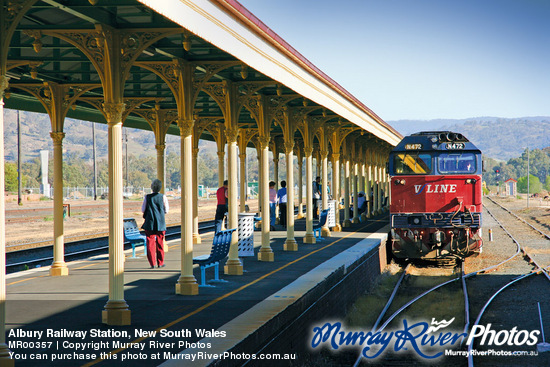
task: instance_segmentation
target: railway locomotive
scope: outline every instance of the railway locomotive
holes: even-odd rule
[[[391,252],[394,257],[404,259],[462,259],[472,254],[481,252],[482,246],[481,231],[482,219],[482,152],[461,134],[445,131],[416,133],[406,137],[392,150],[389,157],[390,195]]]

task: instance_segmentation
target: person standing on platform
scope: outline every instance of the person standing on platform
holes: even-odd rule
[[[358,199],[357,203],[358,207],[358,214],[361,214],[365,212],[366,211],[367,203],[366,197],[364,192],[362,191],[361,190],[358,194]]]
[[[286,181],[282,180],[284,181],[281,181],[281,188],[278,190],[277,195],[277,199],[279,206],[279,224],[284,227],[286,228],[287,222],[287,196]]]
[[[152,270],[156,264],[159,268],[164,267],[164,242],[166,227],[165,218],[165,214],[168,213],[169,207],[168,201],[165,195],[160,194],[162,187],[162,182],[158,179],[154,179],[151,185],[152,193],[145,196],[142,205],[142,209],[144,221],[142,228],[145,232],[146,236],[147,252],[147,257]]]
[[[315,181],[313,183],[313,217],[314,219],[318,219],[318,202],[321,198],[321,191],[320,176],[317,176]]]
[[[225,215],[228,211],[228,180],[225,180],[222,187],[219,188],[216,193],[217,201],[217,206],[215,216],[215,235],[222,230],[222,224],[224,220]]]
[[[270,230],[275,230],[276,213],[277,197],[277,192],[275,188],[276,183],[274,181],[270,181],[269,184],[269,193],[270,223]]]

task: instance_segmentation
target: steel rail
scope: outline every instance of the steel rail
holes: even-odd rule
[[[21,260],[14,262],[6,263],[6,272],[12,272],[21,267],[28,266],[26,267],[35,266],[44,263],[51,262],[53,259],[53,256],[43,256],[38,258]],[[69,261],[98,253],[102,253],[106,250],[108,250],[108,245],[102,246],[95,246],[95,247],[78,251],[75,251],[65,254],[65,260]],[[53,251],[53,245],[39,247],[9,252],[11,257],[19,256],[23,258],[28,255],[31,251]],[[75,247],[87,242],[104,242],[108,241],[108,236],[106,237],[98,237],[72,242],[65,243],[65,246],[69,245]],[[210,221],[204,221],[202,226],[199,226],[199,233],[205,233],[213,231],[215,227],[212,220]],[[165,238],[177,238],[181,236],[181,231],[176,231],[179,226],[167,227],[167,229],[174,229],[175,231],[166,233]],[[124,242],[124,246],[129,246],[130,242]]]
[[[381,331],[385,329],[391,321],[392,321],[403,311],[411,305],[422,298],[426,295],[446,285],[454,282],[460,279],[462,277],[456,277],[458,278],[451,279],[429,289],[424,292],[418,296],[414,298],[408,302],[394,313],[390,317],[380,328],[378,331]],[[471,273],[467,274],[461,276],[464,278],[469,277],[475,273]]]
[[[440,284],[426,291],[414,299],[410,301],[392,315],[389,320],[386,321],[379,330],[380,331],[384,329],[397,315],[409,306],[427,294],[428,294],[444,285],[451,283],[459,279],[460,278],[455,278]],[[518,244],[518,249],[515,254],[514,254],[507,259],[495,265],[490,266],[479,270],[468,273],[463,273],[461,278],[464,279],[477,275],[477,274],[487,272],[493,269],[498,267],[507,262],[510,261],[520,253],[520,247]]]
[[[493,300],[504,290],[511,285],[534,274],[538,274],[541,272],[550,280],[547,269],[550,268],[550,265],[544,268],[539,265],[532,257],[531,255],[527,253],[523,247],[514,237],[492,213],[488,211],[489,213],[498,224],[513,241],[529,259],[536,267],[533,271],[519,276],[503,286],[492,295],[482,308],[475,321],[473,327],[478,325],[484,313]],[[550,241],[550,237],[518,216],[513,213],[508,209],[493,200],[490,197],[489,200],[517,219],[526,224],[539,233],[544,235]],[[473,339],[472,342],[468,347],[468,367],[473,367],[474,365],[472,352],[473,348]]]
[[[390,296],[385,306],[379,315],[375,323],[371,329],[371,333],[375,331],[382,319],[385,314],[391,305],[403,280],[405,277],[411,264],[409,263],[403,271]],[[362,356],[360,353],[358,357],[352,367],[357,367],[362,360]]]
[[[55,240],[50,239],[48,240],[39,241],[33,242],[26,242],[24,243],[7,245],[6,248],[20,247],[45,243],[53,243]],[[73,242],[77,242],[85,240],[92,240],[106,238],[106,236],[110,232],[100,232],[90,236],[94,237],[84,238]],[[87,236],[85,233],[80,235],[64,236],[65,239],[79,238]],[[167,228],[176,228],[182,225],[179,223],[175,223],[167,226]],[[204,223],[212,221],[213,220],[208,220]],[[37,246],[40,247],[46,247],[44,246]]]
[[[509,286],[520,280],[537,273],[532,272],[530,273],[521,275],[503,286],[496,292],[490,298],[483,307],[475,321],[473,327],[479,324],[480,319],[487,308],[494,298],[502,291]],[[471,354],[473,347],[473,339],[472,342],[468,347],[468,367],[473,367],[473,357]]]
[[[390,322],[394,320],[397,316],[407,308],[428,294],[444,286],[460,279],[462,283],[463,291],[465,298],[465,311],[466,317],[464,331],[467,332],[469,325],[469,302],[465,280],[478,274],[485,273],[497,268],[510,261],[514,258],[521,252],[521,248],[517,242],[517,251],[513,255],[497,264],[475,271],[468,273],[464,273],[463,263],[461,276],[447,281],[431,288],[408,302],[393,314],[390,317],[377,331],[381,331],[385,329]],[[353,367],[357,367],[362,357],[361,354],[356,362]],[[489,210],[484,206],[491,216],[500,224]]]
[[[514,242],[520,247],[523,254],[529,258],[530,262],[534,264],[538,268],[537,273],[542,272],[550,282],[550,276],[543,266],[541,266],[529,252],[522,246],[519,243],[503,225],[493,216],[497,222],[501,227]],[[507,212],[517,219],[524,223],[537,232],[542,235],[547,239],[550,240],[550,236],[526,221],[500,204],[491,199],[490,199],[493,203],[500,207]]]
[[[538,232],[549,240],[550,240],[550,235],[547,234],[543,232],[539,229],[534,226],[530,223],[526,221],[525,220],[514,213],[509,209],[505,207],[499,203],[488,197],[489,200],[499,207],[504,210],[517,219],[521,221],[532,228],[534,230]]]
[[[18,257],[25,258],[25,256],[29,257],[31,252],[52,252],[51,256],[44,256],[34,259],[19,260],[15,262],[8,262],[6,265],[6,270],[8,273],[25,269],[19,269],[26,266],[29,267],[43,264],[46,265],[53,260],[53,244],[49,245],[7,252],[7,257]],[[104,246],[99,245],[92,248],[65,253],[65,260],[69,261],[98,253],[102,253],[108,249],[108,245]],[[104,242],[109,240],[107,235],[102,237],[96,237],[65,243],[65,246],[77,247],[82,244],[93,242]],[[212,232],[215,228],[214,220],[210,220],[199,223],[199,233],[205,233]],[[177,238],[181,236],[181,231],[176,230],[182,226],[178,224],[177,226],[167,227],[167,232],[164,238]],[[129,246],[129,242],[124,242],[124,246]],[[298,208],[295,208],[295,215],[298,212]],[[36,242],[39,243],[52,241]],[[169,231],[174,230],[173,232]]]
[[[372,331],[375,331],[382,319],[385,314],[391,305],[403,280],[409,269],[410,265],[408,263],[397,283],[389,299],[380,314],[372,328]]]
[[[519,255],[521,251],[521,247],[518,242],[514,242],[516,245],[516,249],[517,247],[516,253],[507,259],[495,265],[481,270],[476,273],[485,273],[490,271],[491,270],[496,269],[502,265],[510,261],[518,255]],[[483,206],[488,214],[492,216],[493,218],[501,228],[503,228],[502,224],[501,224],[493,213],[484,205]]]
[[[446,285],[466,276],[459,277],[449,280],[429,289],[413,299],[408,302],[393,314],[390,317],[376,332],[379,332],[385,329],[389,323],[395,319],[401,312],[420,299],[426,295]],[[353,366],[357,367],[363,358],[361,353]],[[472,274],[474,273],[469,273]]]

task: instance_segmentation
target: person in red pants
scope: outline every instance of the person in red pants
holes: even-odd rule
[[[151,185],[152,193],[145,196],[142,206],[143,216],[145,220],[142,228],[145,232],[147,245],[147,257],[152,270],[156,265],[159,268],[164,267],[164,241],[166,228],[165,215],[169,209],[168,201],[165,195],[159,193],[162,187],[161,181],[155,178]]]

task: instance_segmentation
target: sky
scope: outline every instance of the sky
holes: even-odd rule
[[[251,12],[321,70],[360,100],[386,121],[409,119],[427,120],[434,119],[459,119],[487,116],[510,118],[533,116],[550,116],[550,0],[283,0],[238,0]]]

